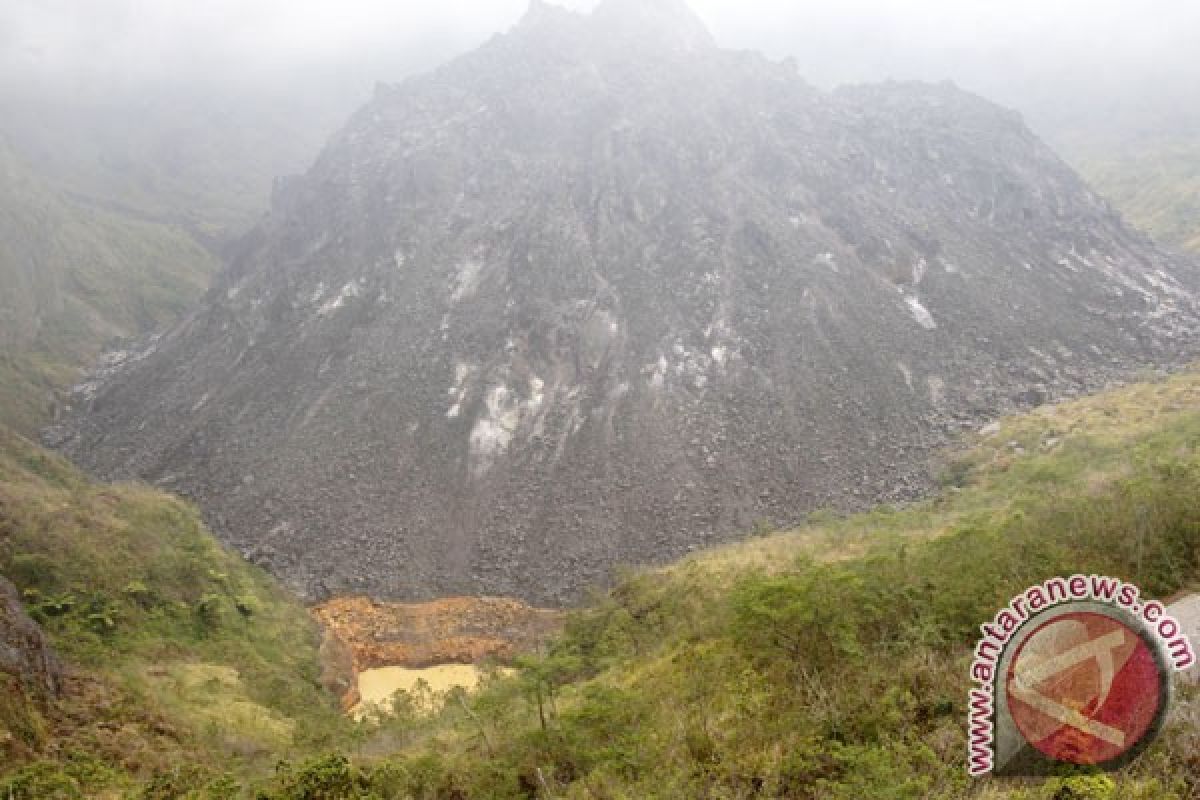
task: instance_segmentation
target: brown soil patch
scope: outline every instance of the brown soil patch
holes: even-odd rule
[[[347,645],[352,653],[355,671],[392,666],[419,668],[452,663],[473,664],[489,658],[505,661],[520,652],[533,650],[562,627],[564,612],[531,607],[519,601],[505,598],[456,597],[415,604],[381,602],[365,597],[341,597],[313,607],[312,612],[323,627]]]

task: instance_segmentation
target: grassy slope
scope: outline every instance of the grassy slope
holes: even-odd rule
[[[402,798],[961,798],[1188,798],[1200,791],[1200,731],[1178,721],[1130,771],[1114,777],[1066,776],[1032,788],[967,780],[963,763],[968,660],[980,624],[1017,592],[1051,575],[1095,571],[1129,578],[1157,597],[1200,587],[1200,373],[1190,372],[1163,382],[1141,384],[1006,420],[996,434],[980,438],[946,464],[944,493],[923,505],[840,518],[816,514],[812,525],[696,556],[672,568],[633,574],[574,618],[562,640],[513,679],[500,679],[464,705],[453,703],[433,722],[403,716],[383,728],[405,755],[354,766],[335,756],[283,775],[263,791],[274,800],[316,796]],[[1184,693],[1184,714],[1200,715],[1200,698]],[[315,784],[330,790],[327,795],[305,794]]]
[[[1046,123],[1045,129],[1055,147],[1075,169],[1133,225],[1164,244],[1200,253],[1200,121],[1189,108],[1184,119],[1176,119],[1158,109],[1143,113],[1115,110],[1113,119],[1070,124]]]
[[[1200,142],[1177,141],[1143,148],[1131,155],[1091,155],[1080,160],[1077,166],[1094,187],[1105,196],[1136,226],[1162,242],[1200,253]]]
[[[10,773],[11,786],[0,776],[0,796],[22,798],[70,797],[138,786],[157,773],[192,772],[203,776],[262,774],[279,758],[307,752],[345,731],[335,700],[319,687],[316,633],[305,609],[263,573],[222,548],[205,530],[192,506],[143,486],[94,484],[61,459],[0,428],[0,570],[22,589],[29,611],[46,629],[72,673],[65,696],[52,708],[35,713],[15,706],[13,695],[0,692],[0,774]]]
[[[79,368],[93,360],[107,342],[157,329],[179,316],[203,292],[217,265],[215,259],[179,228],[130,218],[75,204],[26,167],[0,141],[0,423],[28,433],[46,421],[56,392],[77,378]]]
[[[306,170],[327,139],[366,98],[367,85],[346,76],[307,76],[291,78],[286,86],[232,85],[203,87],[182,85],[142,86],[130,91],[73,91],[65,96],[60,86],[0,86],[0,122],[17,152],[38,171],[87,202],[145,218],[179,224],[205,242],[229,242],[253,225],[267,208],[274,179]]]

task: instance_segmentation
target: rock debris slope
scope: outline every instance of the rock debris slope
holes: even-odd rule
[[[569,601],[620,563],[658,562],[745,531],[762,519],[785,524],[812,509],[908,498],[925,487],[928,455],[947,435],[1008,409],[1089,388],[1131,369],[1185,358],[1196,327],[1196,271],[1131,230],[1010,112],[948,85],[891,84],[822,92],[807,85],[790,65],[718,48],[689,10],[672,1],[608,0],[589,16],[535,3],[516,28],[436,71],[380,90],[330,143],[307,174],[279,182],[268,218],[248,237],[199,310],[160,338],[109,359],[50,438],[106,478],[139,476],[197,497],[218,533],[311,597],[352,592],[408,601],[450,594],[513,595],[541,605]]]

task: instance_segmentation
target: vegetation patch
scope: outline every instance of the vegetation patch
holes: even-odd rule
[[[0,775],[20,767],[13,797],[50,797],[54,794],[19,793],[20,785],[40,785],[53,764],[65,770],[83,754],[106,767],[96,780],[132,787],[186,763],[216,774],[260,775],[279,759],[331,745],[349,729],[334,699],[320,687],[316,627],[304,608],[269,577],[217,543],[203,527],[195,508],[146,486],[93,484],[65,461],[0,428],[0,571],[20,588],[27,610],[44,627],[69,668],[68,686],[59,704],[40,712],[6,703],[0,713],[4,729],[21,743],[0,765]],[[85,772],[75,771],[69,778],[86,795],[100,788]]]

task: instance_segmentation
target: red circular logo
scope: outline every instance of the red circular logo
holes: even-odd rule
[[[1063,614],[1037,628],[1022,643],[1009,665],[1006,687],[1010,715],[1023,737],[1040,752],[1054,760],[1084,765],[1102,764],[1123,756],[1153,733],[1165,701],[1160,664],[1145,639],[1122,621],[1098,612],[1082,611]]]

